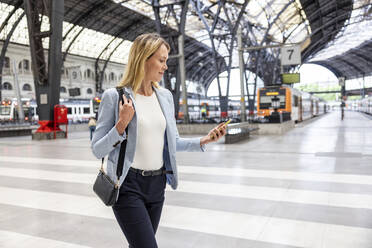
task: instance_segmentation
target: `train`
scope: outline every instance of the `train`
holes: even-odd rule
[[[286,86],[270,86],[266,87],[258,88],[257,97],[257,114],[259,118],[263,118],[268,119],[274,112],[278,112],[284,115],[288,116],[288,118],[296,122],[304,121],[316,116],[322,115],[328,111],[328,107],[325,101],[318,97],[312,95],[306,92],[302,92],[296,89]]]
[[[269,86],[259,88],[257,92],[257,97],[253,112],[249,114],[248,106],[246,106],[246,116],[254,116],[253,121],[262,122],[267,122],[272,113],[276,111],[288,117],[287,120],[292,120],[297,123],[323,114],[329,111],[329,107],[323,99],[287,86]],[[229,118],[235,121],[240,121],[241,108],[241,104],[239,100],[229,100],[227,115],[221,112],[219,99],[200,99],[190,98],[188,101],[188,106],[189,118],[191,122],[196,122],[200,120],[206,120],[216,122]],[[180,103],[180,110],[178,114],[178,119],[181,120],[184,118],[183,107],[183,102],[181,98]],[[273,105],[276,100],[278,105],[275,109]]]
[[[300,122],[322,114],[327,113],[329,109],[325,101],[308,93],[299,91],[299,90],[285,86],[271,86],[259,88],[257,92],[257,97],[253,113],[249,113],[248,106],[246,106],[246,116],[255,116],[254,121],[261,121],[268,118],[275,111],[288,115],[290,119],[296,122]],[[188,97],[188,109],[190,122],[213,122],[217,123],[222,120],[231,119],[235,122],[240,122],[241,104],[239,100],[229,100],[227,113],[221,113],[220,103],[219,99]],[[68,111],[67,116],[70,124],[88,122],[90,117],[96,117],[101,99],[99,97],[95,97],[89,100],[87,99],[61,99],[60,104],[66,106]],[[17,101],[13,99],[2,101],[0,105],[0,122],[13,122],[19,119],[17,108]],[[22,99],[22,105],[24,110],[26,122],[37,123],[38,119],[35,100]],[[372,97],[363,100],[358,104],[367,112],[372,112]],[[182,98],[180,101],[180,109],[178,113],[177,119],[180,123],[184,117]],[[278,102],[275,109],[273,105],[276,100]]]
[[[232,119],[236,122],[236,121],[240,121],[241,105],[239,100],[230,100],[228,103],[228,109],[226,113],[221,112],[220,103],[219,99],[205,98],[198,99],[196,98],[188,98],[187,102],[188,106],[188,110],[189,118],[190,122],[210,122],[217,123],[221,121],[221,120]],[[184,118],[184,113],[183,100],[181,99],[179,103],[179,110],[177,118],[178,121],[182,121]],[[248,115],[248,106],[246,106],[246,112]]]
[[[0,122],[2,123],[6,123],[19,121],[18,104],[17,100],[13,99],[7,99],[0,102]],[[24,121],[29,122],[34,122],[35,115],[36,111],[36,104],[33,104],[33,102],[27,99],[22,99],[22,107],[24,114]]]
[[[90,117],[95,117],[98,110],[99,105],[100,101],[101,101],[99,97],[95,97],[92,99],[60,99],[60,105],[63,105],[67,107],[67,117],[70,124],[83,123],[88,122]],[[3,100],[0,104],[0,123],[10,123],[19,122],[18,100],[14,99]],[[39,119],[36,111],[37,105],[35,100],[31,99],[21,99],[24,116],[24,122],[35,124],[37,123]]]
[[[350,110],[357,111],[372,115],[372,96],[370,96],[357,100],[346,101],[346,109]]]

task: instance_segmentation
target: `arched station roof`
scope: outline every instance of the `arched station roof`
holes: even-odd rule
[[[371,73],[371,67],[367,58],[371,58],[369,42],[359,44],[351,50],[336,54],[333,58],[322,58],[319,54],[341,35],[346,26],[354,21],[352,14],[356,9],[367,9],[367,18],[371,13],[371,0],[273,0],[269,1],[249,0],[241,22],[246,27],[246,44],[253,46],[262,46],[272,44],[302,43],[302,61],[321,64],[335,72],[337,76],[355,77],[362,74],[367,75]],[[93,30],[106,35],[105,40],[91,36],[80,47],[89,46],[89,50],[100,47],[96,52],[96,57],[100,52],[108,54],[118,47],[117,51],[127,51],[130,43],[136,36],[142,33],[156,31],[155,20],[151,0],[65,0],[65,21],[69,23],[64,30],[64,51],[69,48],[69,44],[76,44],[80,38],[79,33],[86,29]],[[218,12],[218,1],[202,0],[190,0],[186,29],[185,46],[186,78],[191,81],[197,82],[207,88],[217,75],[215,68],[212,50],[204,27],[193,7],[197,4],[202,5],[203,13],[210,25],[213,23],[213,15],[218,15],[220,19],[214,39],[225,39],[227,44],[231,38],[228,34],[229,21],[233,21],[232,17],[237,14],[247,1],[243,0],[225,1],[227,8]],[[261,67],[257,74],[266,82],[270,82],[277,71],[279,56],[274,50],[268,49],[261,54],[260,64],[256,63],[254,52],[250,53],[248,66],[251,71]],[[219,47],[217,51],[217,61],[222,71],[227,70],[227,50]],[[171,35],[177,35],[175,23],[165,21],[163,25],[164,33]],[[169,62],[169,71],[174,77],[177,60],[172,58]],[[15,6],[20,0],[0,0],[0,2]],[[125,57],[127,54],[116,54],[116,57]],[[231,66],[237,67],[237,59]],[[110,55],[106,59],[115,57]],[[178,2],[170,0],[169,3]],[[228,15],[229,9],[232,14]]]
[[[64,30],[64,41],[68,42],[75,42],[75,35],[77,38],[83,28],[93,30],[113,37],[105,41],[100,40],[92,35],[85,45],[94,49],[94,43],[102,42],[106,42],[107,46],[103,46],[106,50],[110,46],[111,50],[114,43],[120,45],[122,41],[132,41],[140,34],[152,32],[156,32],[156,27],[155,20],[134,10],[122,4],[129,1],[94,0],[64,0],[65,4],[64,17],[64,21],[71,24],[66,28],[72,32]],[[186,35],[184,51],[185,52],[186,74],[186,79],[193,80],[197,82],[201,80],[206,75],[216,77],[216,73],[213,69],[213,56],[211,48],[192,37]],[[175,65],[179,61],[176,59],[170,59],[168,63],[169,71],[172,76],[176,76]],[[163,26],[164,33],[170,36],[177,35],[177,31],[167,26]],[[15,6],[19,0],[0,0],[0,2]],[[217,58],[223,69],[226,65],[222,56],[217,55]],[[179,51],[171,51],[171,54],[177,54]],[[126,43],[127,49],[125,50],[129,50],[128,43]],[[70,45],[64,44],[63,47],[67,47]],[[97,56],[101,51],[96,51]],[[200,74],[198,71],[205,72]],[[115,37],[119,38],[114,41]],[[126,53],[121,56],[126,56]]]
[[[65,21],[84,27],[127,40],[132,41],[140,34],[152,32],[156,32],[155,20],[121,4],[129,1],[120,1],[84,0],[65,0]],[[216,77],[216,73],[211,69],[213,64],[211,48],[189,36],[185,36],[185,48],[186,78],[190,80],[199,81],[203,75],[195,76],[195,71],[200,70]],[[177,59],[170,59],[168,63],[169,71],[174,77],[176,74],[176,68]],[[170,36],[177,35],[177,31],[167,26],[163,25],[164,33]],[[222,57],[218,55],[218,59],[222,65],[225,65]],[[171,51],[171,54],[177,54],[179,51]],[[194,62],[197,57],[198,63]]]
[[[338,77],[344,77],[347,79],[353,79],[372,75],[372,1],[368,0],[354,1],[352,14],[345,24],[343,28],[331,42],[323,49],[310,58],[309,62],[312,63],[324,66],[334,73]]]

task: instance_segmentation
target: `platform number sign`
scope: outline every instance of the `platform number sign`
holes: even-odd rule
[[[281,64],[284,65],[296,65],[301,64],[301,53],[300,46],[298,45],[294,46],[285,46],[281,48]]]

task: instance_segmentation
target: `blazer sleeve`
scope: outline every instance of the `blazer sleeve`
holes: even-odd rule
[[[94,133],[91,145],[92,153],[98,158],[102,158],[108,154],[113,150],[126,138],[126,133],[120,135],[115,127],[115,108],[118,106],[113,95],[117,92],[112,90],[108,90],[103,93],[101,102],[99,107],[98,114],[98,118],[95,132]]]
[[[199,152],[204,152],[205,150],[205,145],[200,146],[200,143],[201,137],[193,138],[183,138],[179,136],[179,133],[177,127],[175,119],[174,121],[174,126],[175,130],[174,130],[176,138],[176,150],[179,151]],[[171,92],[167,90],[169,93],[169,100],[171,107],[172,118],[175,118],[175,112],[174,105],[173,96]]]

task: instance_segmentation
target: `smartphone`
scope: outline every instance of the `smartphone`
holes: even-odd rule
[[[227,126],[232,120],[233,119],[230,119],[224,123],[223,126]],[[209,138],[214,139],[214,136],[212,135],[209,136],[211,137]]]
[[[231,119],[230,119],[224,123],[224,126],[226,126],[233,120]]]

